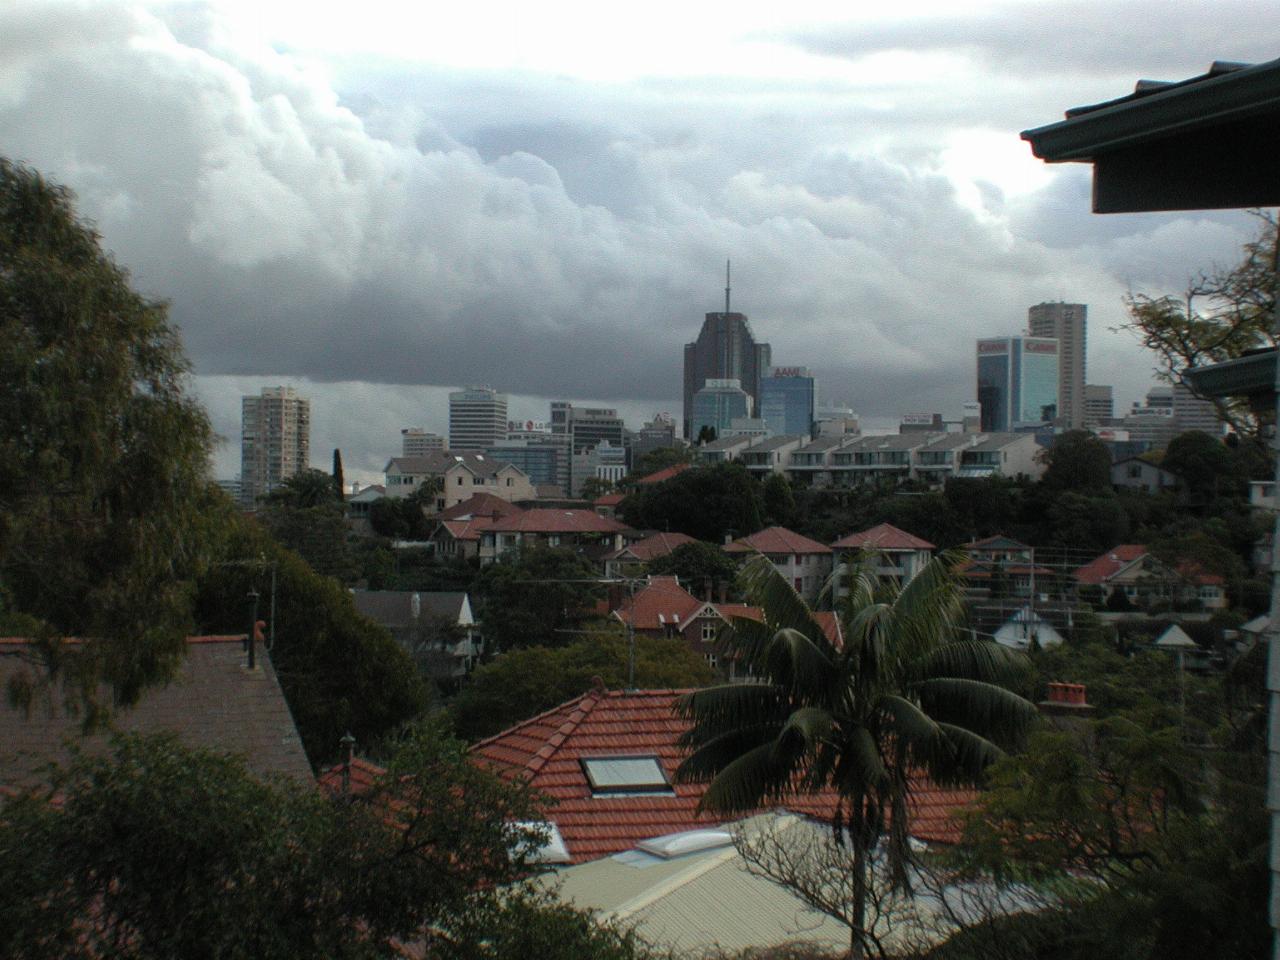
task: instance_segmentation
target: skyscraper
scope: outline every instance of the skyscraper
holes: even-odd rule
[[[758,416],[763,419],[772,435],[788,435],[809,437],[816,417],[817,395],[816,380],[808,369],[799,367],[769,367],[766,376],[762,377],[758,407]]]
[[[736,379],[752,401],[753,407],[758,408],[760,380],[771,363],[771,346],[767,343],[757,343],[745,314],[730,312],[730,289],[727,266],[724,312],[705,314],[704,323],[696,341],[686,344],[684,350],[683,430],[685,438],[694,439],[697,433],[691,430],[694,395],[705,386],[708,380]]]
[[[1006,337],[977,340],[977,399],[981,407],[981,429],[985,432],[1009,431],[1024,426],[1051,421],[1057,416],[1059,373],[1058,360],[1059,342],[1053,338]]]
[[[262,388],[258,396],[242,397],[241,497],[243,505],[250,506],[284,481],[309,467],[310,403],[290,387]]]
[[[507,396],[488,387],[475,386],[449,393],[449,452],[481,453],[506,437],[508,419]]]
[[[690,410],[690,428],[696,442],[704,427],[714,430],[717,438],[724,436],[733,420],[751,417],[751,400],[735,378],[707,379],[704,386],[695,393]]]
[[[1061,302],[1046,302],[1028,308],[1028,332],[1033,337],[1049,337],[1059,340],[1059,366],[1058,413],[1069,429],[1082,429],[1085,424],[1086,345],[1087,305]]]
[[[434,452],[440,452],[445,449],[444,438],[436,434],[428,432],[420,428],[406,428],[401,430],[402,440],[402,457],[417,457],[426,456]]]

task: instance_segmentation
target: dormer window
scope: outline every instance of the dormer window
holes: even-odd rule
[[[657,755],[625,755],[619,756],[583,757],[579,761],[590,786],[593,796],[623,795],[641,793],[658,793],[673,794],[673,789]]]

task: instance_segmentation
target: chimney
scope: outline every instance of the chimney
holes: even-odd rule
[[[353,759],[355,739],[349,730],[340,740],[343,750],[343,760],[341,784],[343,796],[350,795],[351,779],[351,768]]]
[[[1047,686],[1047,698],[1038,704],[1039,711],[1057,725],[1077,719],[1084,719],[1093,713],[1094,708],[1087,702],[1087,689],[1084,684],[1064,682],[1049,682]]]

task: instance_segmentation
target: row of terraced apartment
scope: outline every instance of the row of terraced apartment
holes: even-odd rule
[[[1045,469],[1038,456],[1041,449],[1032,433],[908,433],[879,436],[845,435],[821,436],[815,439],[799,436],[748,437],[730,436],[708,443],[697,449],[701,462],[738,461],[754,474],[782,473],[797,486],[823,488],[850,487],[862,484],[889,485],[913,480],[939,486],[952,477],[983,478],[993,476],[1039,478]]]

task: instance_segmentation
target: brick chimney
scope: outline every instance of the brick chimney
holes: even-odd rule
[[[1095,709],[1087,702],[1087,689],[1085,684],[1062,682],[1048,682],[1047,687],[1047,698],[1038,704],[1039,711],[1048,718],[1087,718]]]

